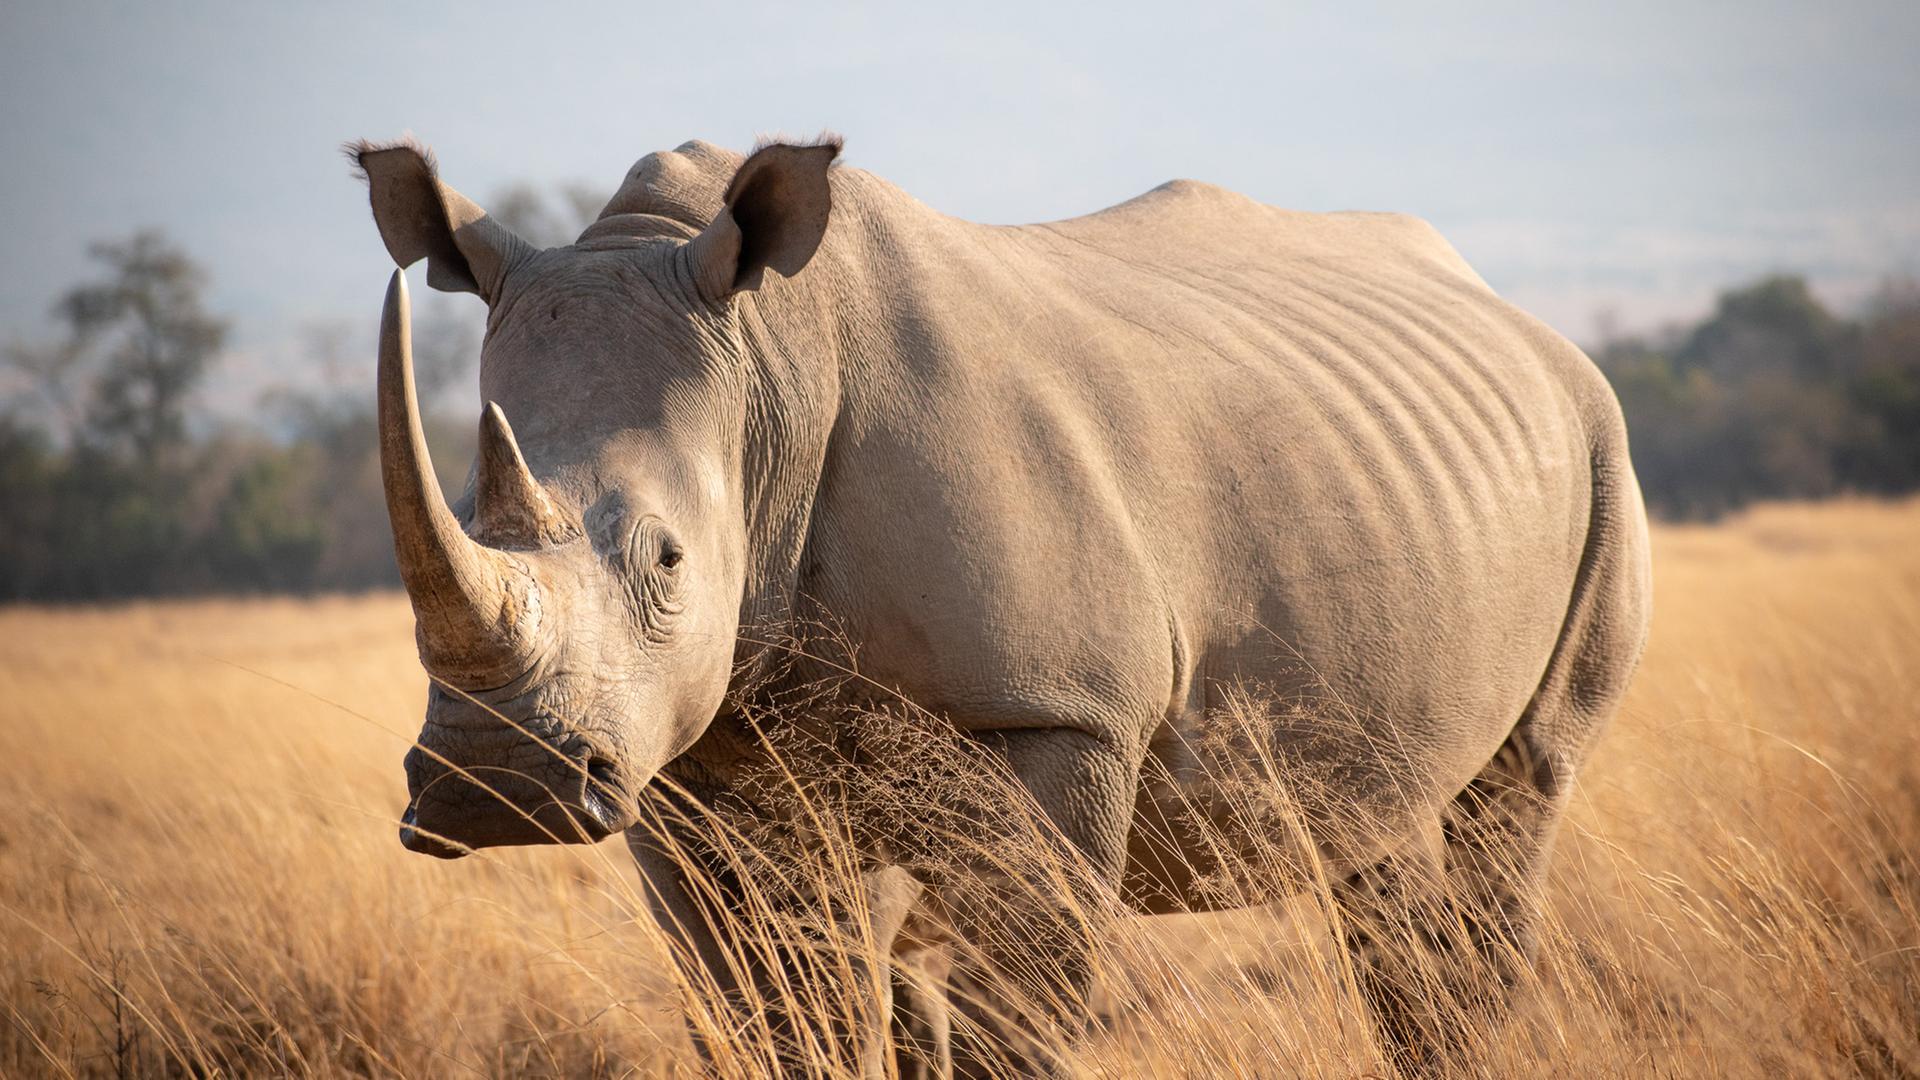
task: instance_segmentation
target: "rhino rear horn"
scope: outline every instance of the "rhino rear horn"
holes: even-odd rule
[[[396,270],[387,289],[381,325],[378,367],[378,421],[382,478],[400,572],[415,612],[421,660],[429,672],[463,689],[483,689],[501,685],[524,671],[541,618],[541,592],[530,567],[520,559],[468,538],[446,503],[429,455],[418,406],[411,352],[410,306],[404,273]]]
[[[475,528],[477,537],[485,543],[506,547],[528,549],[563,543],[579,535],[579,527],[554,501],[528,468],[504,413],[497,403],[489,401],[480,421],[479,450],[475,489]]]

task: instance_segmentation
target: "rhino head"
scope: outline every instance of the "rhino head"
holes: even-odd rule
[[[432,679],[423,730],[405,760],[410,799],[399,835],[408,849],[449,858],[490,845],[595,841],[636,822],[639,793],[658,769],[697,740],[720,708],[730,680],[750,561],[743,470],[746,348],[737,295],[758,288],[768,266],[791,277],[809,262],[826,230],[836,141],[810,146],[769,145],[745,160],[709,199],[720,207],[704,225],[620,211],[621,195],[574,246],[537,251],[440,180],[429,155],[410,144],[353,147],[384,243],[399,267],[387,291],[379,340],[378,415],[381,468],[399,567],[414,610],[420,660]],[[480,440],[465,496],[448,505],[427,452],[414,385],[405,267],[424,257],[435,288],[478,293],[489,307],[482,357]]]

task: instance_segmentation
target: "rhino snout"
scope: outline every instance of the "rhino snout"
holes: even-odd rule
[[[631,826],[637,817],[635,793],[614,753],[594,740],[576,735],[557,743],[517,734],[511,739],[461,738],[456,746],[438,747],[428,731],[404,758],[410,798],[400,826],[400,841],[408,850],[450,859],[489,846],[595,842]]]

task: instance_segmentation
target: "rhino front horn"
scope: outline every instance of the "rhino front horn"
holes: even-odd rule
[[[404,272],[396,270],[387,289],[381,325],[378,366],[378,422],[382,477],[400,572],[415,611],[421,660],[430,673],[464,689],[487,689],[511,680],[526,668],[529,646],[539,628],[541,608],[540,586],[524,561],[468,538],[447,505],[431,462],[419,412],[411,353],[410,305]]]

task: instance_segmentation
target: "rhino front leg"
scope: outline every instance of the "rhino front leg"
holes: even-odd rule
[[[709,1068],[723,1075],[841,1073],[885,1077],[888,1022],[895,1012],[891,971],[876,971],[875,965],[887,965],[900,929],[922,886],[903,870],[883,866],[863,876],[864,905],[845,905],[841,917],[861,920],[824,933],[813,932],[829,914],[807,896],[767,897],[765,881],[749,901],[749,888],[703,838],[697,812],[666,823],[654,821],[627,833],[653,917],[667,938],[691,1001],[688,1015],[693,1045]],[[780,926],[747,925],[740,920],[776,909]]]
[[[973,872],[942,890],[941,901],[956,931],[949,983],[953,1069],[956,1076],[1053,1074],[1063,1070],[1057,1050],[1083,1035],[1089,1016],[1087,997],[1091,975],[1092,918],[1109,909],[1122,871],[1137,779],[1137,764],[1113,745],[1076,729],[995,731],[979,736],[1047,817],[1045,840],[1016,835],[1003,848],[983,851]],[[1021,847],[1060,845],[1051,851],[1022,852]]]
[[[743,981],[736,965],[738,950],[726,946],[712,910],[714,881],[697,879],[700,863],[708,853],[690,828],[651,823],[628,830],[626,836],[653,920],[666,939],[674,964],[679,968],[690,1005],[694,1010],[725,1011],[726,1003],[739,1001]],[[690,1031],[697,1053],[712,1063],[715,1049],[708,1045],[704,1023],[695,1022],[689,1011]]]

